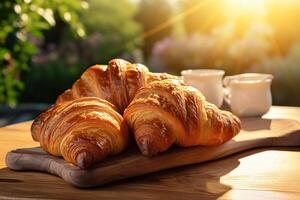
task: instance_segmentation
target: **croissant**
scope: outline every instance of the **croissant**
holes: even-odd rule
[[[143,155],[150,156],[166,151],[173,144],[184,147],[188,147],[198,145],[216,145],[221,144],[231,139],[240,131],[241,123],[239,119],[230,112],[220,110],[214,105],[207,102],[201,92],[191,87],[178,84],[171,80],[162,80],[164,81],[153,82],[139,90],[131,103],[125,110],[123,116],[127,122],[130,128],[134,133],[135,139]]]
[[[125,121],[114,105],[105,100],[94,97],[84,97],[75,100],[57,104],[38,116],[34,121],[31,128],[32,137],[36,141],[40,142],[41,147],[50,154],[57,156],[61,156],[67,161],[83,169],[90,167],[93,164],[103,159],[107,156],[117,154],[124,150],[127,147],[129,139],[128,129]]]
[[[167,79],[175,79],[180,81],[180,78],[166,73],[150,73],[147,67],[141,64],[133,64],[129,62],[122,59],[113,59],[106,65],[95,65],[87,69],[77,81],[73,84],[72,88],[67,90],[57,98],[56,103],[59,103],[72,100],[77,98],[90,96],[93,97],[98,97],[106,100],[110,102],[116,106],[120,111],[121,114],[132,100],[139,88],[140,88],[152,82]]]

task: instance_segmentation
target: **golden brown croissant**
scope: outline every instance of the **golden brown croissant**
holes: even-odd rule
[[[117,108],[112,104],[105,100],[94,97],[85,97],[55,105],[37,117],[32,124],[31,131],[33,139],[40,142],[41,147],[46,151],[55,156],[62,156],[65,160],[74,164],[83,169],[87,168],[94,163],[104,159],[106,156],[120,153],[122,151],[127,147],[129,139],[128,129],[125,121],[121,115],[117,112]]]
[[[220,110],[214,105],[207,102],[201,92],[191,87],[179,85],[170,80],[166,80],[151,83],[145,87],[141,88],[137,93],[134,99],[125,110],[123,116],[134,133],[136,141],[143,155],[150,156],[167,150],[173,143],[179,146],[185,147],[199,145],[214,145],[221,144],[229,140],[239,132],[241,127],[240,120],[230,112]]]
[[[112,59],[108,65],[95,65],[87,69],[77,81],[73,84],[72,88],[67,90],[62,94],[58,97],[56,103],[64,102],[78,98],[87,96],[98,97],[106,100],[110,102],[116,106],[122,113],[132,100],[136,93],[138,89],[142,87],[151,82],[160,80],[169,79],[175,79],[180,80],[180,78],[166,73],[150,73],[147,67],[141,64],[133,64],[129,62],[122,59]]]

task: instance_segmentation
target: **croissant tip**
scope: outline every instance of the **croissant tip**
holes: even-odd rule
[[[81,169],[85,169],[89,168],[91,163],[89,162],[87,158],[87,153],[85,152],[83,152],[79,154],[78,155],[76,159],[77,166]]]
[[[145,156],[152,156],[156,154],[157,153],[153,151],[153,148],[152,148],[149,140],[145,138],[144,138],[140,140],[139,141],[139,147],[141,151],[141,153]]]

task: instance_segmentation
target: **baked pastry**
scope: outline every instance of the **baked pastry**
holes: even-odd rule
[[[166,73],[150,73],[147,67],[141,64],[133,64],[129,62],[122,59],[113,59],[106,65],[95,65],[87,69],[77,81],[73,84],[72,88],[67,90],[62,94],[58,97],[56,103],[59,103],[72,100],[77,98],[90,96],[94,97],[98,97],[106,100],[110,102],[116,106],[120,111],[121,114],[132,100],[139,88],[144,86],[151,82],[156,81],[167,79],[175,79],[180,81],[180,78]]]
[[[146,66],[139,64],[133,64],[121,59],[113,59],[107,65],[95,65],[87,69],[73,85],[71,89],[67,90],[57,98],[56,104],[40,115],[34,121],[31,128],[32,137],[35,141],[39,141],[43,149],[53,155],[59,156],[83,169],[88,167],[110,155],[117,154],[124,150],[128,145],[130,136],[128,132],[127,123],[129,124],[138,145],[143,155],[150,156],[166,151],[172,144],[185,147],[199,145],[214,145],[221,144],[229,140],[239,132],[241,127],[239,119],[229,112],[219,110],[216,106],[207,102],[201,92],[191,87],[184,86],[179,77],[164,73],[151,73]],[[124,120],[121,115],[124,110]]]
[[[57,104],[38,116],[34,121],[31,128],[32,137],[36,141],[40,142],[41,147],[50,154],[57,156],[61,156],[67,161],[83,169],[90,167],[93,164],[103,159],[107,156],[117,154],[124,150],[128,146],[129,138],[128,129],[125,121],[114,105],[105,100],[94,97],[84,97],[78,99]]]
[[[241,125],[240,119],[229,112],[220,110],[214,105],[207,102],[201,92],[192,87],[180,85],[171,80],[164,80],[151,83],[139,90],[130,105],[125,109],[123,117],[125,118],[129,126],[134,133],[135,139],[143,155],[150,156],[166,151],[173,144],[183,147],[188,147],[198,145],[203,145],[208,146],[221,144],[231,139],[240,131]]]

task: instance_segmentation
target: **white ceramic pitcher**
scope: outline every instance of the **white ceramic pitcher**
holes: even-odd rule
[[[225,99],[230,106],[233,113],[239,116],[247,117],[254,116],[260,116],[268,112],[272,104],[271,85],[272,80],[274,76],[270,74],[252,73],[246,73],[244,74],[229,76],[225,77],[223,81],[225,88]]]

